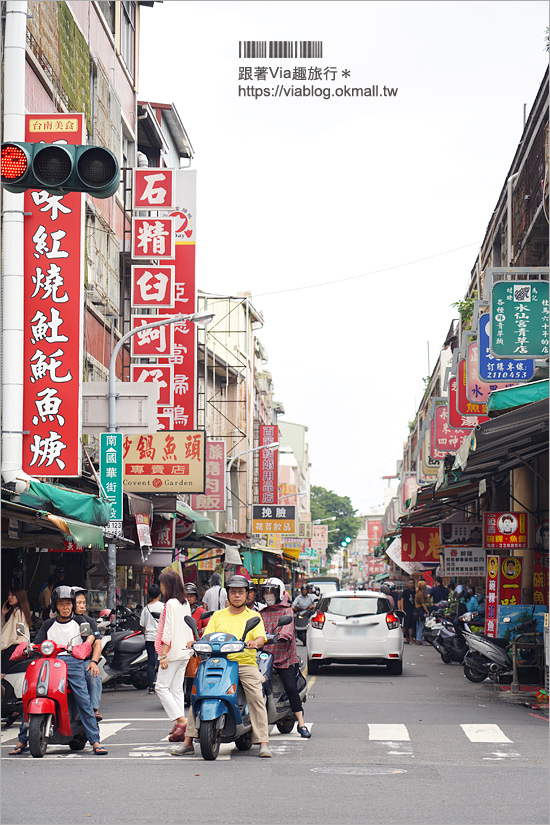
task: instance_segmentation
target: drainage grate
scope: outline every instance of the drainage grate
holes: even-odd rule
[[[349,767],[341,766],[327,766],[309,769],[313,772],[327,774],[350,775],[384,775],[403,774],[408,772],[404,769],[393,768],[390,766],[375,766],[365,767],[353,766]]]

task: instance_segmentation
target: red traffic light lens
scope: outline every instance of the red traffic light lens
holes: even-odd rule
[[[2,180],[8,182],[17,180],[24,175],[27,170],[28,164],[28,159],[26,154],[19,146],[10,144],[3,144],[1,152],[1,176]]]

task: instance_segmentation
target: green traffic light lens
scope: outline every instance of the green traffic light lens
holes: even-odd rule
[[[116,161],[110,153],[101,148],[91,148],[90,150],[83,153],[79,159],[77,169],[79,177],[86,186],[93,187],[101,187],[111,182],[118,173]]]
[[[33,166],[36,179],[46,187],[61,186],[69,177],[72,170],[72,161],[70,156],[66,150],[59,146],[50,145],[45,147],[36,153]]]

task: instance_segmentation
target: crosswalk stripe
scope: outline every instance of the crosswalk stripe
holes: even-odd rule
[[[407,728],[404,724],[369,724],[369,739],[379,741],[410,741],[410,737]]]
[[[461,724],[460,726],[470,741],[484,743],[510,743],[512,742],[503,732],[497,724]]]
[[[101,722],[99,726],[100,728],[100,736],[102,742],[110,737],[114,736],[116,734],[121,730],[128,727],[128,723]]]

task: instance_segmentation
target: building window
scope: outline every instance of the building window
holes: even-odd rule
[[[121,5],[121,55],[128,70],[133,78],[135,73],[135,39],[136,17],[136,3],[131,0],[122,0]]]
[[[115,33],[115,17],[116,3],[112,0],[111,2],[103,0],[99,0],[98,5],[101,12],[113,37],[114,37]]]

